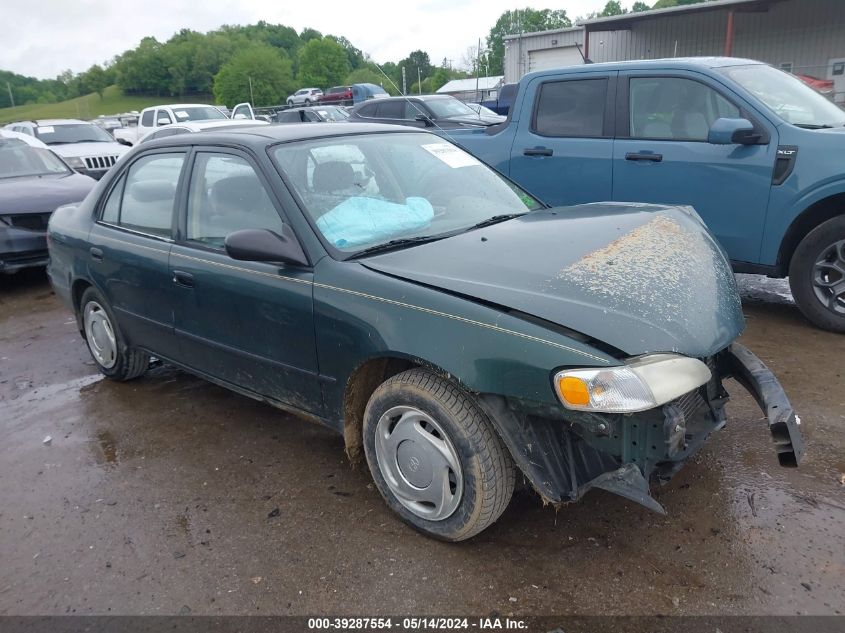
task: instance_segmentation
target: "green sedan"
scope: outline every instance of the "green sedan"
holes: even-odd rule
[[[550,208],[444,138],[414,129],[352,123],[332,126],[266,126],[169,137],[136,147],[105,176],[82,204],[57,209],[49,223],[50,279],[75,316],[99,371],[118,382],[141,377],[154,357],[245,395],[324,424],[342,433],[350,460],[365,459],[384,501],[407,523],[430,536],[451,541],[466,540],[492,524],[505,511],[520,474],[546,503],[573,503],[594,487],[607,490],[663,513],[648,491],[651,482],[668,480],[727,420],[725,378],[732,377],[749,389],[764,410],[780,464],[796,467],[803,452],[799,421],[776,378],[751,352],[734,342],[745,326],[737,291],[727,258],[692,208],[618,203]]]

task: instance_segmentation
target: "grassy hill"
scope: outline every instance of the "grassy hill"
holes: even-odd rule
[[[139,96],[123,95],[117,86],[110,86],[105,90],[102,100],[96,92],[62,102],[50,104],[29,104],[12,108],[0,108],[0,125],[15,121],[24,120],[54,118],[75,118],[90,119],[102,114],[115,114],[135,110],[139,111],[150,106],[178,101],[178,98],[169,97]],[[198,103],[213,103],[212,96],[203,97],[194,95],[185,100]]]

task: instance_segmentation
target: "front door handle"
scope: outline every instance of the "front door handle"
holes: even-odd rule
[[[103,251],[99,248],[95,247],[91,247],[89,252],[93,260],[100,262],[104,261],[103,260]]]
[[[194,284],[194,280],[193,276],[189,273],[177,270],[173,271],[173,282],[177,285],[183,287],[189,288],[193,288]]]
[[[651,153],[645,152],[638,152],[634,153],[627,153],[624,158],[629,161],[637,161],[658,162],[662,162],[663,158],[662,154]]]
[[[535,147],[533,148],[525,148],[522,153],[526,156],[553,156],[553,149],[544,147]]]

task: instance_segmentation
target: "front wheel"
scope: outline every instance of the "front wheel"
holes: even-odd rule
[[[83,329],[83,334],[93,359],[101,373],[114,380],[124,381],[136,378],[144,373],[149,365],[150,358],[146,353],[127,347],[111,311],[101,294],[95,288],[88,288],[82,295],[80,306]]]
[[[839,216],[819,225],[800,242],[793,256],[789,270],[791,290],[796,303],[803,314],[815,325],[823,329],[835,332],[845,333],[845,216]]]
[[[515,469],[511,456],[489,421],[472,397],[451,381],[425,369],[413,369],[395,376],[384,383],[374,392],[366,408],[363,428],[365,453],[373,479],[388,505],[408,524],[429,536],[448,541],[460,541],[474,536],[496,521],[508,505],[514,489]]]

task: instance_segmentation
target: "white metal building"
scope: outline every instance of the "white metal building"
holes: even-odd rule
[[[676,57],[723,55],[757,59],[796,73],[834,81],[839,100],[845,99],[845,0],[715,0],[708,2],[588,20],[573,28],[505,37],[505,82],[517,81],[523,74],[534,70],[583,63],[582,54],[595,62]]]
[[[445,94],[453,96],[458,99],[464,101],[479,101],[490,98],[495,98],[498,90],[504,83],[504,76],[501,75],[497,76],[451,80],[436,91],[439,94]]]

